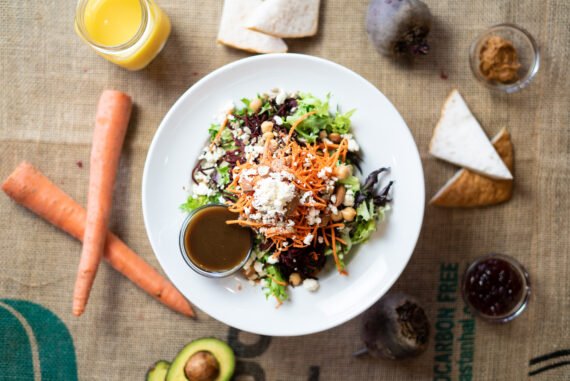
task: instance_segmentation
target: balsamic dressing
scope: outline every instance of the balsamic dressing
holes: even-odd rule
[[[246,228],[241,227],[236,224],[228,225],[226,221],[238,219],[238,215],[229,211],[227,207],[220,205],[215,205],[196,211],[189,221],[184,234],[184,242],[185,250],[190,260],[202,270],[210,272],[222,272],[230,270],[241,264],[247,256],[252,244],[251,232]]]

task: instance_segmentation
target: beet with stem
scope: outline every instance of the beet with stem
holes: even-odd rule
[[[428,6],[420,0],[371,0],[368,9],[366,21],[366,26],[369,37],[378,52],[385,56],[396,57],[426,55],[429,51],[429,46],[427,42],[427,36],[431,28],[432,16]]]
[[[356,352],[355,357],[367,354],[372,357],[381,357],[391,359],[401,359],[416,356],[423,352],[427,347],[430,327],[426,314],[415,298],[403,293],[391,293],[382,298],[363,314],[361,329],[361,338],[365,345],[363,349]]]

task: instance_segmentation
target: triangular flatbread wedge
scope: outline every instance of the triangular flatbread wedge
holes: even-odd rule
[[[441,188],[431,200],[429,204],[445,207],[472,207],[494,205],[510,200],[512,194],[513,184],[513,180],[498,180],[485,177],[465,169],[461,169]],[[514,159],[513,145],[510,139],[510,135],[506,129],[502,129],[499,133],[493,140],[493,145],[504,162],[511,172],[513,171]]]
[[[246,27],[253,30],[274,36],[284,38],[296,38],[316,35],[318,25],[319,9],[320,0],[265,0],[262,5],[258,7],[248,19]]]
[[[263,0],[225,0],[217,39],[217,42],[231,47],[255,53],[279,53],[287,51],[287,46],[284,41],[278,38],[244,28],[245,22],[255,9],[263,4]]]
[[[448,97],[442,109],[441,116],[435,129],[430,145],[430,153],[436,157],[486,176],[497,179],[513,179],[511,174],[491,144],[480,125],[457,90],[455,88]]]

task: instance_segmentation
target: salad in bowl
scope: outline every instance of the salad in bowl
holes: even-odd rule
[[[260,284],[267,295],[275,297],[279,304],[288,299],[288,287],[300,286],[313,292],[319,289],[318,275],[328,262],[332,263],[340,275],[347,276],[350,270],[348,260],[354,246],[366,242],[384,218],[390,206],[392,181],[388,181],[389,167],[380,167],[359,180],[361,156],[360,149],[351,128],[351,117],[355,111],[330,110],[328,95],[324,100],[303,92],[288,93],[281,89],[275,89],[251,98],[244,98],[238,108],[231,102],[209,127],[209,138],[192,171],[192,186],[188,198],[180,208],[189,213],[207,204],[224,204],[235,214],[235,218],[226,222],[251,229],[255,235],[252,253],[242,270],[244,276],[253,284]]]

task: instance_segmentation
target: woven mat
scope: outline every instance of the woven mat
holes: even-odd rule
[[[367,1],[323,0],[318,37],[289,42],[290,50],[331,59],[363,75],[390,98],[409,125],[422,155],[428,198],[457,170],[427,154],[428,143],[444,98],[453,86],[460,90],[490,137],[506,125],[512,133],[516,154],[515,197],[505,205],[479,210],[442,210],[427,206],[423,229],[413,258],[394,288],[415,295],[424,303],[433,326],[429,349],[419,358],[403,362],[352,359],[351,353],[359,347],[358,318],[327,332],[296,338],[268,338],[237,332],[199,312],[199,321],[191,321],[164,308],[106,265],[100,269],[86,314],[78,319],[71,316],[71,296],[81,245],[1,195],[0,208],[0,328],[15,327],[0,333],[0,379],[33,379],[26,358],[14,355],[24,347],[17,345],[15,316],[22,318],[36,335],[44,380],[142,380],[148,367],[160,358],[171,359],[184,344],[201,336],[215,336],[231,342],[239,358],[239,372],[256,380],[524,380],[569,380],[570,366],[540,370],[570,357],[540,356],[570,348],[570,260],[569,255],[570,199],[569,80],[570,42],[570,3],[563,0],[480,1],[454,0],[428,1],[435,18],[431,54],[411,69],[398,66],[378,56],[368,43],[363,22]],[[170,16],[174,30],[164,51],[147,69],[132,74],[98,58],[73,32],[74,1],[27,2],[0,0],[0,178],[4,178],[24,159],[34,164],[83,205],[86,200],[88,169],[77,164],[88,163],[95,102],[103,88],[114,87],[130,93],[136,102],[133,122],[127,136],[115,196],[111,228],[152,265],[159,267],[145,234],[141,209],[141,175],[148,147],[162,116],[182,93],[204,75],[247,54],[215,45],[221,1],[199,0],[163,0],[159,3]],[[491,252],[513,255],[529,269],[533,296],[527,311],[512,323],[503,326],[486,324],[467,315],[453,279],[472,258]],[[542,62],[538,78],[528,89],[513,95],[493,94],[475,81],[468,67],[468,48],[472,39],[487,26],[502,22],[514,22],[532,32],[541,47]],[[451,302],[437,297],[447,286]],[[20,367],[23,372],[14,374],[4,371]],[[55,342],[43,336],[60,334]]]

